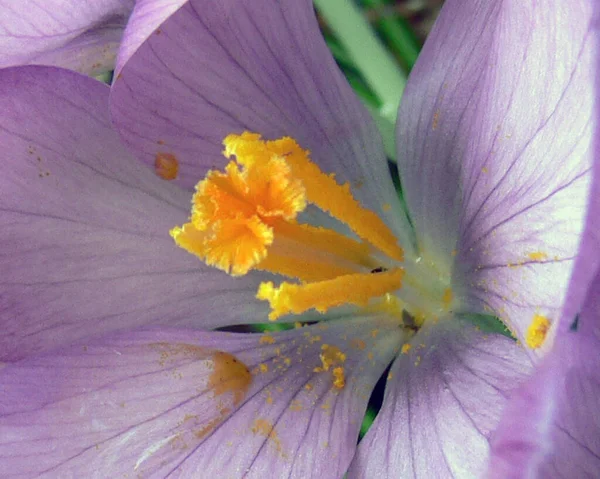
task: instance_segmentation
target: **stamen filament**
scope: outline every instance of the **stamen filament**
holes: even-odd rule
[[[269,315],[269,319],[273,321],[283,315],[291,313],[299,314],[313,308],[322,313],[333,307],[349,304],[366,307],[371,299],[401,288],[404,271],[400,267],[392,270],[376,274],[356,274],[340,276],[330,280],[299,285],[285,282],[275,289],[272,282],[261,283],[257,295],[258,299],[269,301],[272,311]]]

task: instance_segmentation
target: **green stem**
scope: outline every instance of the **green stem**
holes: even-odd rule
[[[379,30],[388,43],[390,47],[398,56],[407,72],[411,70],[418,56],[420,49],[419,43],[414,33],[406,21],[397,15],[390,15],[384,14],[377,21]],[[363,4],[368,7],[384,12],[388,4],[383,0],[363,0]]]
[[[395,126],[393,120],[391,122],[389,118],[383,116],[377,108],[365,98],[360,95],[359,96],[363,104],[371,114],[371,115],[375,122],[382,138],[385,152],[388,158],[393,161],[396,161],[395,134]]]
[[[398,67],[393,57],[374,33],[366,19],[356,5],[350,0],[314,0],[314,4],[336,36],[347,53],[351,58],[368,85],[380,100],[381,104],[380,114],[394,123],[402,93],[406,82],[406,76]]]

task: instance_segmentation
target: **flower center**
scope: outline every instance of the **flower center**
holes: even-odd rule
[[[273,141],[264,141],[259,134],[245,132],[240,135],[231,134],[224,139],[224,156],[230,160],[223,172],[211,171],[196,185],[190,221],[170,232],[176,243],[208,264],[235,276],[245,275],[253,269],[266,271],[296,280],[275,286],[272,282],[260,283],[257,299],[268,301],[271,307],[270,321],[286,314],[299,314],[312,309],[322,313],[341,305],[353,305],[377,311],[382,310],[418,327],[425,317],[449,309],[452,301],[451,289],[444,287],[440,289],[435,271],[431,275],[426,262],[412,261],[410,266],[403,264],[403,251],[389,227],[372,211],[363,207],[352,195],[348,184],[339,185],[332,174],[325,174],[310,160],[308,151],[302,149],[292,138],[286,137]],[[335,230],[299,222],[298,217],[309,204],[314,205],[351,230],[356,237],[349,237]]]

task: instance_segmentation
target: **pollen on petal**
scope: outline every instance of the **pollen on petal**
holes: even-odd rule
[[[168,180],[172,180],[176,179],[178,173],[179,167],[179,163],[175,155],[168,153],[160,152],[156,154],[155,159],[154,165],[156,174],[163,179]]]
[[[335,368],[334,368],[332,373],[334,378],[333,384],[335,388],[342,389],[345,385],[345,375],[344,368],[340,366],[339,366]]]
[[[208,384],[217,396],[230,392],[233,396],[233,404],[238,405],[244,398],[252,381],[252,376],[247,366],[230,353],[219,351],[214,353],[212,358],[213,364],[213,371],[209,378]]]
[[[540,251],[536,251],[534,252],[528,253],[527,257],[531,260],[536,261],[542,261],[547,259],[548,257],[547,253]]]
[[[545,341],[548,332],[551,324],[548,318],[542,315],[535,314],[527,330],[526,336],[525,340],[527,345],[532,349],[537,349],[541,347]]]

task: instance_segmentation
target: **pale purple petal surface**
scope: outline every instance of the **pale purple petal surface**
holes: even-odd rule
[[[64,67],[92,75],[96,75],[114,68],[116,56],[127,20],[133,8],[135,0],[0,0],[0,67],[29,64],[51,65]]]
[[[153,477],[269,477],[341,477],[350,463],[370,392],[402,341],[395,323],[371,318],[339,321],[270,335],[258,334],[208,333],[180,330],[158,330],[120,334],[21,361],[0,370],[0,382],[5,386],[0,393],[0,457],[6,478],[35,476],[96,478],[132,476]],[[329,347],[344,353],[345,386],[336,388],[332,371],[314,371],[322,365],[320,355]],[[374,339],[373,327],[382,333]]]
[[[600,278],[598,274],[600,262],[600,163],[596,160],[586,228],[571,280],[554,347],[530,380],[518,390],[505,409],[499,428],[493,435],[491,456],[488,473],[489,478],[522,477],[547,477],[551,478],[592,477],[600,470],[600,420],[598,416],[600,409],[600,303]],[[596,138],[600,138],[600,127],[596,126]]]
[[[554,349],[545,359],[537,372],[511,401],[503,415],[503,420],[498,430],[494,433],[488,474],[489,478],[538,477],[548,478],[595,477],[600,469],[600,361],[600,275],[598,275],[588,291],[588,297],[577,319],[565,317],[564,322],[572,325],[568,331],[558,331]]]
[[[424,327],[408,353],[399,355],[392,366],[386,388],[382,409],[360,444],[349,474],[349,478],[381,478],[404,477],[427,478],[467,478],[478,477],[485,467],[490,433],[496,426],[507,397],[530,372],[531,364],[525,351],[512,340],[500,335],[486,335],[446,318],[447,324],[439,323]]]
[[[597,49],[594,3],[590,0],[529,2],[448,0],[412,72],[403,97],[398,120],[398,164],[408,208],[416,230],[418,244],[423,255],[454,265],[454,291],[461,300],[460,309],[499,315],[521,339],[535,312],[547,315],[556,325],[582,229],[590,176]]]
[[[188,325],[206,328],[248,321],[266,315],[267,305],[254,299],[260,277],[250,277],[234,280],[224,273],[206,266],[174,244],[168,230],[188,218],[190,193],[156,176],[126,152],[108,122],[108,87],[88,77],[56,67],[11,67],[0,72],[0,143],[3,149],[3,172],[0,176],[0,343],[0,358],[4,360],[24,357],[33,351],[70,343],[77,338],[142,324]]]
[[[411,236],[392,184],[380,137],[372,120],[340,72],[321,35],[310,0],[226,0],[218,2],[191,0],[156,28],[158,14],[170,15],[170,9],[160,9],[155,16],[151,1],[144,9],[136,9],[126,33],[111,96],[111,110],[113,119],[125,142],[146,164],[153,165],[157,153],[172,153],[180,160],[179,184],[191,189],[212,168],[225,166],[222,141],[227,134],[254,131],[269,139],[292,135],[304,149],[310,149],[312,158],[325,172],[334,173],[340,182],[350,182],[354,194],[368,207],[378,212],[396,229],[402,243],[411,248]],[[147,40],[136,49],[143,34],[148,34]],[[156,29],[150,35],[147,23]]]

